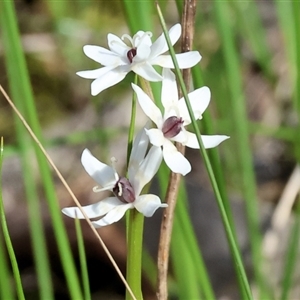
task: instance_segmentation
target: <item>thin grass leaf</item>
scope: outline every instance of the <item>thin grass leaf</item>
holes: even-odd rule
[[[89,283],[89,278],[88,273],[86,256],[85,251],[84,241],[81,227],[79,218],[75,218],[75,224],[76,234],[78,245],[79,260],[80,264],[81,275],[83,290],[84,299],[86,300],[90,300],[91,298],[90,288]]]
[[[187,209],[188,205],[186,189],[184,188],[184,184],[181,184],[178,197],[180,201],[178,201],[175,211],[174,226],[171,248],[172,258],[172,262],[176,274],[176,278],[178,283],[179,299],[184,299],[185,297],[188,299],[215,299],[214,293],[201,251],[192,225],[190,216]],[[179,244],[183,247],[182,251],[178,248]]]
[[[22,168],[24,176],[25,195],[28,202],[29,225],[34,255],[33,254],[38,280],[40,297],[44,299],[54,299],[49,260],[47,253],[44,228],[43,227],[39,200],[34,177],[32,171],[32,159],[30,150],[32,150],[32,146],[29,140],[24,127],[15,115],[14,116],[16,127],[16,132],[19,148],[21,159]],[[7,13],[3,21],[3,36],[6,41],[6,64],[10,80],[10,86],[16,98],[22,99],[23,94],[21,89],[18,88],[22,83],[22,78],[14,76],[14,73],[19,72],[19,68],[22,64],[19,60],[20,57],[15,57],[15,52],[9,49],[11,46],[18,47],[18,35],[10,35],[16,28],[15,26],[13,12],[7,8],[2,11]],[[19,103],[24,112],[24,104],[23,101]]]
[[[218,28],[223,46],[223,53],[225,61],[229,88],[231,93],[230,97],[231,101],[231,115],[235,130],[233,138],[236,144],[237,159],[239,160],[240,170],[240,176],[243,195],[245,199],[248,228],[250,240],[254,271],[256,281],[259,287],[262,298],[267,297],[266,291],[260,268],[261,268],[261,237],[259,225],[255,177],[253,167],[251,150],[249,143],[249,129],[248,129],[246,109],[242,86],[238,56],[235,47],[229,20],[228,3],[222,2],[214,1],[214,6]]]
[[[8,266],[6,248],[4,244],[2,232],[2,227],[1,225],[0,244],[0,267],[1,265],[0,272],[0,299],[6,299],[10,300],[15,298],[12,287],[11,282],[11,273]],[[2,188],[0,185],[0,190],[1,198],[2,200]]]
[[[2,189],[1,187],[0,196],[0,218],[4,239],[7,249],[10,260],[15,281],[17,294],[19,300],[25,300],[22,283],[18,266],[12,243],[10,238],[9,231],[7,225],[2,196]],[[1,138],[0,151],[0,172],[2,172],[3,156],[3,138]],[[2,188],[2,176],[0,176],[0,185]]]

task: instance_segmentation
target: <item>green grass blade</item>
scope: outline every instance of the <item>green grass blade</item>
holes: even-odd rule
[[[154,8],[154,2],[152,1],[138,1],[124,0],[122,1],[125,14],[125,19],[126,17],[127,24],[132,34],[137,32],[139,30],[148,31],[152,31],[153,27],[151,15],[153,14]]]
[[[192,226],[191,219],[188,213],[187,206],[187,194],[183,184],[182,184],[179,191],[177,206],[175,211],[174,226],[171,248],[172,258],[172,263],[173,263],[179,288],[179,299],[184,299],[185,297],[188,299],[215,299],[215,297],[210,280],[200,248],[194,231]],[[178,249],[179,244],[184,249]]]
[[[2,227],[1,225],[0,244],[0,267],[1,265],[0,272],[0,299],[5,299],[10,300],[15,298],[14,295],[12,288],[11,281],[11,276],[7,261],[6,248],[4,244],[2,232]],[[3,206],[2,197],[2,188],[0,185],[0,191],[1,195],[0,198]]]
[[[85,250],[84,242],[81,227],[79,218],[75,218],[75,223],[76,235],[78,243],[78,249],[80,265],[83,290],[84,299],[86,300],[90,300],[91,298],[89,282],[89,279],[87,265]]]
[[[42,220],[38,195],[34,177],[31,171],[31,162],[32,158],[30,154],[31,147],[25,129],[16,116],[14,115],[16,127],[17,138],[19,146],[23,173],[27,175],[24,178],[25,194],[28,202],[29,224],[34,256],[33,254],[38,280],[40,297],[44,299],[54,299],[53,292],[49,261],[47,253],[44,230]],[[6,46],[6,63],[8,72],[11,79],[15,77],[13,74],[19,71],[19,62],[14,55],[14,51],[9,50],[9,46],[18,47],[18,37],[10,34],[14,27],[14,21],[11,12],[7,8],[2,11],[7,15],[3,19],[3,38],[7,41]],[[10,85],[14,98],[22,99],[22,91],[18,88],[22,83],[22,79],[17,77],[15,81],[11,80]],[[24,111],[24,104],[20,102],[22,111]]]
[[[248,129],[246,109],[242,86],[238,55],[234,44],[234,40],[230,26],[228,6],[227,2],[214,1],[214,8],[216,16],[218,28],[222,44],[228,82],[230,92],[231,108],[231,116],[234,123],[235,132],[231,135],[236,145],[237,156],[240,166],[240,177],[243,195],[245,199],[248,229],[250,240],[254,271],[256,282],[258,283],[262,298],[266,297],[263,280],[260,269],[261,263],[261,237],[259,225],[255,177],[253,167],[251,150],[249,143],[249,129]]]
[[[14,276],[18,298],[19,300],[25,299],[24,293],[19,270],[18,265],[9,233],[6,220],[3,202],[2,193],[2,189],[1,187],[0,196],[0,213],[1,225],[5,242],[8,252],[12,267],[12,269]],[[0,172],[2,172],[3,156],[3,138],[1,138],[0,153]],[[2,176],[0,176],[0,185],[2,188]]]
[[[13,1],[1,1],[1,18],[3,22],[2,28],[4,43],[9,60],[7,64],[8,70],[8,75],[9,79],[12,84],[12,94],[17,106],[21,108],[24,106],[29,122],[33,130],[40,139],[41,135],[41,130],[38,119],[31,89],[28,73],[22,48],[20,42],[16,18],[14,10]],[[39,167],[40,167],[41,177],[46,194],[53,226],[57,242],[63,268],[66,275],[66,279],[71,297],[74,299],[81,299],[81,291],[78,278],[72,256],[67,236],[55,191],[51,175],[47,161],[38,147],[34,145]]]
[[[231,227],[236,244],[238,245],[238,241],[236,231],[234,220],[230,204],[226,188],[226,184],[223,170],[223,166],[221,164],[218,148],[211,148],[208,154],[216,179],[220,192],[225,210]],[[217,131],[214,129],[212,117],[207,110],[201,121],[201,127],[206,134],[213,134]],[[200,88],[204,83],[202,74],[201,69],[196,67],[192,69],[193,79],[194,84],[195,88]],[[243,299],[246,298],[243,282],[241,277],[237,275],[237,280],[239,285],[240,291],[243,296]],[[235,263],[234,267],[236,268],[236,273],[238,273],[237,265]]]

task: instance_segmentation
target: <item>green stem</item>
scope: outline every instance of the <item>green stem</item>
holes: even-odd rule
[[[144,216],[136,210],[132,208],[129,212],[127,227],[127,269],[126,278],[129,285],[133,293],[138,300],[143,299],[141,287],[141,274],[142,266],[141,268],[142,256],[143,228],[144,222]],[[126,300],[131,300],[132,298],[126,289]]]
[[[142,260],[142,252],[143,232],[144,216],[134,209],[128,211],[127,218],[127,268],[126,279],[133,293],[138,300],[144,298],[142,297],[141,282]],[[135,122],[136,112],[136,95],[137,94],[133,93],[132,103],[131,118],[129,129],[128,137],[127,158],[127,167],[128,165],[133,143]],[[130,293],[126,289],[126,300],[132,299]],[[135,80],[134,83],[137,84],[138,76],[135,76]]]

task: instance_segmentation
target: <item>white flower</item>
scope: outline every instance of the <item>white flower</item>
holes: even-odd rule
[[[156,173],[162,161],[162,152],[160,147],[152,146],[147,155],[146,154],[149,140],[144,130],[142,130],[135,139],[130,158],[128,170],[128,179],[124,177],[120,177],[113,168],[99,161],[86,148],[83,152],[81,160],[84,167],[87,172],[102,188],[95,187],[93,191],[97,192],[105,190],[110,190],[116,195],[113,197],[109,197],[94,204],[89,205],[82,207],[89,218],[96,218],[103,217],[91,223],[96,227],[102,227],[116,222],[121,219],[127,210],[135,208],[147,217],[151,217],[159,207],[166,207],[168,204],[162,204],[158,196],[150,194],[140,195],[143,188],[153,177]],[[70,207],[62,209],[63,213],[72,218],[84,218],[78,207]]]
[[[91,93],[95,96],[105,89],[114,85],[121,81],[130,71],[134,71],[135,73],[149,81],[162,81],[162,76],[156,72],[152,65],[158,65],[165,68],[173,68],[174,66],[170,55],[160,55],[168,50],[168,46],[163,33],[152,45],[151,37],[152,33],[150,32],[139,31],[131,38],[128,34],[123,35],[121,39],[113,34],[108,34],[108,44],[109,50],[99,46],[87,45],[83,48],[85,54],[90,58],[104,66],[96,70],[76,72],[78,76],[89,79],[95,79],[91,85]],[[191,51],[185,53],[177,54],[176,56],[180,69],[189,68],[195,65],[200,61],[201,57],[198,51]],[[169,35],[173,46],[177,41],[181,34],[181,24],[176,24],[169,30]],[[129,46],[123,41],[127,39]]]
[[[145,129],[152,145],[163,147],[163,157],[167,165],[173,172],[185,175],[190,172],[191,166],[189,162],[177,149],[171,141],[179,142],[188,147],[195,148],[200,148],[195,134],[188,131],[183,127],[191,123],[191,121],[185,101],[182,97],[179,101],[175,75],[168,69],[163,69],[163,77],[161,97],[161,101],[164,108],[164,115],[149,97],[141,88],[134,84],[132,86],[137,95],[139,103],[145,114],[156,124],[157,128],[153,128],[149,130]],[[208,87],[202,87],[188,94],[189,98],[194,114],[196,120],[202,118],[202,114],[208,106],[210,99],[210,91]],[[205,148],[213,148],[230,137],[223,135],[202,135],[202,140]]]

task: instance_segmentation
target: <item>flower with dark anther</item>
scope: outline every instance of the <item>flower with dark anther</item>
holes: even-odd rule
[[[121,219],[127,210],[135,208],[147,217],[151,217],[159,207],[165,207],[168,205],[162,203],[158,196],[151,194],[140,195],[143,188],[153,177],[156,173],[162,161],[162,152],[160,147],[152,146],[146,154],[149,140],[144,130],[141,130],[135,139],[130,158],[128,169],[128,179],[124,177],[119,177],[114,167],[115,158],[112,158],[112,167],[109,166],[99,161],[86,148],[83,152],[81,160],[84,167],[87,172],[101,187],[95,186],[93,192],[100,192],[106,190],[112,191],[115,196],[106,198],[94,204],[83,206],[85,212],[89,218],[101,218],[91,223],[96,227],[102,227],[116,222]],[[85,218],[78,207],[69,207],[62,210],[65,215],[74,218]]]
[[[134,84],[132,86],[137,95],[138,101],[145,114],[156,124],[157,128],[145,129],[152,145],[163,147],[163,157],[167,165],[173,172],[185,175],[190,172],[191,166],[189,162],[176,148],[172,141],[179,142],[188,147],[195,148],[200,148],[195,134],[187,131],[184,127],[192,122],[184,99],[178,100],[178,93],[175,75],[168,69],[163,69],[163,77],[161,97],[161,101],[164,108],[163,115],[160,110],[149,97],[141,88]],[[188,94],[192,109],[196,120],[201,119],[203,113],[209,104],[210,98],[210,91],[208,87],[202,87]],[[205,148],[213,148],[230,137],[223,135],[201,135],[203,143]]]
[[[113,34],[108,34],[108,44],[109,50],[99,46],[87,45],[83,48],[84,52],[88,57],[104,66],[96,70],[76,72],[80,76],[89,79],[95,79],[91,85],[91,91],[92,95],[96,95],[105,89],[114,85],[124,79],[128,72],[132,71],[149,81],[162,81],[162,76],[154,69],[153,65],[157,65],[166,68],[173,68],[174,66],[170,55],[161,55],[169,49],[163,33],[152,45],[151,37],[153,37],[151,32],[138,31],[133,38],[126,34],[120,38]],[[190,68],[195,65],[200,61],[201,57],[198,51],[192,51],[184,53],[178,54],[176,56],[180,69]],[[176,24],[169,30],[169,35],[173,46],[177,41],[181,34],[181,24]]]

